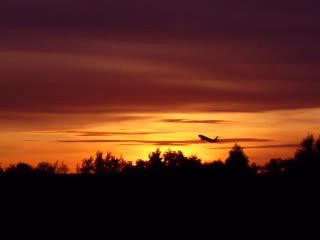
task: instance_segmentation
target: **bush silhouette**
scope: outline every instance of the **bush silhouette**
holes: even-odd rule
[[[311,163],[316,160],[316,159],[315,141],[313,135],[309,135],[301,142],[300,147],[296,153],[295,155],[295,159],[298,161],[307,163],[307,162]]]
[[[182,160],[181,167],[183,169],[193,170],[200,169],[202,164],[201,161],[201,160],[197,155],[193,155],[187,158],[183,161]]]
[[[96,157],[94,163],[94,173],[97,174],[106,174],[108,171],[107,163],[103,158],[103,153],[99,151],[96,153]]]
[[[56,166],[47,162],[42,162],[40,163],[36,166],[35,171],[41,174],[55,174],[56,172]]]
[[[148,167],[149,166],[147,161],[141,160],[143,159],[138,159],[136,162],[136,169],[139,170],[146,170]]]
[[[319,152],[320,144],[320,137],[316,142],[313,135],[309,135],[301,142],[300,147],[295,154],[295,164],[293,165],[293,169],[289,169],[293,172],[298,174],[301,173],[304,175],[316,175],[319,169],[320,157],[320,150]]]
[[[218,173],[224,173],[225,171],[225,164],[220,160],[216,160],[218,161],[214,161],[209,163],[206,163],[202,166],[206,169],[210,170],[211,172]]]
[[[21,163],[21,162],[15,165],[15,164],[10,165],[6,170],[6,174],[11,175],[29,175],[33,173],[34,171],[33,167],[30,165],[26,163]]]
[[[168,150],[163,154],[163,158],[165,166],[166,166],[170,168],[175,168],[179,167],[183,165],[183,163],[187,161],[187,159],[181,151],[174,151]]]
[[[248,173],[250,168],[249,165],[249,161],[247,156],[244,152],[240,145],[237,144],[236,143],[229,153],[229,157],[226,159],[225,166],[226,164],[226,168],[230,173],[237,174],[246,174]]]
[[[104,158],[104,156],[102,152],[98,151],[96,154],[95,158],[91,157],[82,161],[82,164],[79,170],[80,174],[96,174],[100,175],[107,174],[114,174],[119,173],[124,170],[127,166],[130,166],[130,163],[125,161],[122,157],[117,157],[108,152]]]
[[[157,149],[155,150],[157,151],[152,152],[148,155],[149,159],[149,160],[148,164],[151,169],[160,169],[164,167],[163,157],[162,159],[161,154],[161,152],[159,148]]]
[[[59,162],[58,160],[55,164],[55,173],[60,175],[64,175],[69,173],[70,170],[68,166],[63,162]]]
[[[79,169],[80,174],[84,174],[85,175],[90,174],[94,174],[95,172],[95,166],[93,157],[88,158],[90,159],[84,159],[82,162],[82,164],[80,168]]]
[[[265,164],[264,168],[267,174],[275,175],[279,175],[283,174],[286,170],[285,166],[284,165],[284,161],[282,159],[276,158],[278,159],[272,159],[267,163]]]

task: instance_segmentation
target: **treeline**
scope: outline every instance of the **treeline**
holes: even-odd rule
[[[270,175],[274,176],[289,175],[299,175],[312,176],[317,175],[320,165],[320,137],[316,141],[313,135],[308,135],[301,143],[292,159],[272,159],[265,165],[259,166],[254,163],[250,164],[249,159],[241,146],[237,144],[229,151],[229,156],[224,162],[220,160],[216,161],[203,163],[196,155],[186,156],[180,151],[176,151],[168,150],[163,153],[158,149],[150,153],[147,160],[137,160],[135,164],[129,161],[124,160],[123,157],[118,157],[109,152],[105,156],[101,151],[97,152],[95,157],[90,157],[83,160],[76,170],[76,174],[81,175],[118,175],[134,173],[134,174],[153,173],[164,173],[168,172],[173,173],[201,173],[203,172],[217,175],[250,176],[259,175]],[[46,162],[42,162],[34,167],[26,163],[13,164],[5,169],[0,167],[0,175],[63,175],[70,174],[69,166],[62,162],[50,163]]]
[[[33,174],[46,175],[65,175],[71,172],[68,166],[63,162],[58,161],[54,163],[45,162],[41,162],[35,167],[29,164],[22,162],[15,164],[11,164],[5,169],[4,169],[0,167],[0,175],[29,175]]]

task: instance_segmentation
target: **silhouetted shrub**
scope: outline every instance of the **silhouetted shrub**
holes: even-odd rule
[[[98,151],[95,158],[91,157],[82,161],[82,165],[79,170],[81,174],[100,174],[98,175],[107,174],[114,174],[119,173],[125,169],[127,167],[132,166],[132,162],[131,164],[127,162],[121,157],[117,157],[108,152],[105,157],[104,157],[102,152]]]
[[[318,154],[320,154],[320,136],[319,136],[315,144],[315,149]]]
[[[148,164],[151,169],[159,169],[163,168],[164,164],[163,159],[161,156],[161,152],[159,148],[157,149],[156,150],[156,151],[150,153],[148,157],[149,157],[149,161]]]
[[[137,170],[146,170],[148,167],[148,162],[140,159],[139,158],[136,162],[135,167]]]
[[[316,162],[317,160],[316,165],[316,167],[319,171],[320,165],[320,136],[319,136],[315,144],[316,158]]]
[[[69,172],[70,171],[68,166],[64,162],[60,162],[58,161],[54,164],[55,170],[55,174],[62,175],[68,174]]]
[[[256,163],[252,163],[250,166],[250,171],[252,176],[253,175],[262,174],[263,172],[263,168],[262,166],[258,166]]]
[[[107,163],[103,158],[103,153],[99,151],[96,154],[95,160],[94,163],[94,173],[97,174],[106,174],[107,172]]]
[[[203,164],[202,167],[205,173],[208,174],[215,176],[221,176],[225,174],[226,173],[226,169],[225,164],[220,160],[216,160],[218,161],[208,162]]]
[[[165,166],[169,167],[170,168],[176,168],[182,166],[185,161],[187,161],[187,159],[181,151],[177,151],[167,150],[163,155],[163,159]]]
[[[193,155],[191,156],[186,158],[181,164],[181,168],[185,169],[192,170],[200,169],[201,165],[202,165],[201,160],[197,155]]]
[[[88,158],[90,159],[84,159],[82,162],[82,164],[80,168],[80,173],[85,175],[90,174],[94,174],[95,172],[95,168],[94,161],[93,157]]]
[[[30,165],[26,163],[19,163],[17,164],[11,164],[6,170],[6,174],[11,175],[29,175],[33,173],[34,171],[33,167]]]
[[[109,152],[108,152],[106,156],[104,162],[105,160],[105,167],[106,172],[110,174],[114,174],[119,173],[123,171],[127,165],[126,166],[126,161],[121,157],[119,157],[119,158],[113,155]]]
[[[281,159],[272,159],[267,163],[265,164],[264,169],[267,174],[272,175],[279,175],[283,174],[286,170],[285,166],[284,168],[283,160]]]
[[[51,175],[56,173],[56,169],[55,165],[52,164],[47,162],[42,162],[40,163],[36,166],[35,171],[41,174],[49,174]]]
[[[319,155],[320,140],[319,138],[316,142],[315,140],[313,136],[314,135],[309,135],[301,142],[300,147],[297,151],[294,158],[296,162],[295,163],[291,170],[293,172],[298,174],[309,175],[314,175],[318,174],[320,162],[320,153]]]
[[[298,161],[304,162],[307,163],[312,163],[316,158],[315,141],[313,135],[309,135],[301,142],[300,147],[297,151],[295,155],[295,159]]]
[[[249,173],[250,168],[249,165],[249,161],[247,156],[244,152],[240,145],[237,144],[236,143],[229,153],[229,157],[226,160],[225,164],[228,171],[233,174],[245,174]]]

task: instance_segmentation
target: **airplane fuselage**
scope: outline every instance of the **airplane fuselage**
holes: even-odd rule
[[[203,135],[198,135],[201,141],[205,141],[211,143],[217,143],[218,141],[218,137],[217,137],[214,139],[207,137]]]

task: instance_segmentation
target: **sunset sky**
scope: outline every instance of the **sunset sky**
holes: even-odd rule
[[[92,0],[0,0],[0,162],[2,166],[22,161],[35,164],[41,161],[63,161],[73,167],[84,158],[94,154],[97,150],[110,151],[129,160],[146,159],[149,152],[159,147],[163,150],[172,149],[182,149],[187,155],[196,154],[206,161],[226,158],[229,149],[235,142],[244,147],[252,162],[263,163],[273,157],[292,157],[299,141],[308,134],[320,135],[320,26],[319,1],[239,0],[164,0],[160,1],[140,0],[112,0],[108,1]],[[198,133],[213,137],[220,136],[223,141],[218,144],[208,144],[198,141]]]

